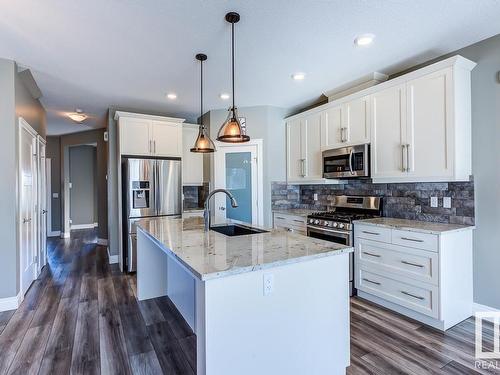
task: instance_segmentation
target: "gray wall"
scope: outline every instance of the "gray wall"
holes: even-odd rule
[[[98,225],[97,232],[98,238],[103,239],[108,239],[108,205],[107,194],[106,169],[108,157],[108,151],[107,142],[104,141],[104,135],[105,129],[96,129],[96,130],[81,132],[60,136],[61,174],[61,178],[60,182],[61,190],[61,210],[63,221],[61,224],[64,232],[69,233],[70,229],[69,218],[69,213],[70,205],[66,202],[69,197],[68,191],[69,175],[69,148],[72,146],[93,144],[97,145],[96,149],[97,169],[96,167],[97,179],[97,200],[98,210],[97,221]],[[93,208],[93,202],[89,202],[89,206]],[[65,216],[68,220],[64,220]]]
[[[95,161],[96,157],[96,147],[87,145],[69,147],[69,173],[72,186],[70,190],[70,217],[73,225],[92,224],[98,220],[94,217],[97,199],[96,192],[95,169],[96,165]]]
[[[52,231],[61,231],[61,180],[60,137],[48,136],[47,140],[46,157],[51,159],[51,193],[59,193],[58,198],[51,197],[51,219]]]
[[[497,75],[500,70],[500,35],[491,38],[458,51],[457,53],[478,63],[472,72],[472,166],[475,184],[476,222],[477,228],[474,233],[474,292],[475,302],[496,308],[500,308],[500,213],[500,82]]]
[[[0,171],[2,171],[2,179],[4,183],[0,184],[0,206],[2,210],[0,217],[0,238],[2,238],[2,246],[0,252],[0,298],[15,297],[20,289],[18,274],[19,266],[19,246],[17,238],[18,231],[17,188],[18,142],[18,116],[24,117],[37,132],[44,137],[46,133],[45,111],[39,101],[31,95],[18,75],[17,64],[13,61],[0,59],[0,126],[3,142],[0,152]]]
[[[271,226],[272,222],[271,197],[271,181],[282,181],[286,179],[285,160],[285,128],[284,123],[285,109],[271,106],[255,106],[238,108],[239,116],[246,118],[247,133],[251,138],[258,139],[263,139],[263,197],[264,221],[264,226]],[[220,126],[225,120],[227,116],[227,110],[214,110],[209,112],[210,136],[215,139]]]

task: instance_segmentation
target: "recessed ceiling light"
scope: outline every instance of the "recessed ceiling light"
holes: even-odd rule
[[[76,122],[80,123],[87,119],[87,115],[85,115],[81,109],[76,109],[76,111],[72,113],[68,113],[67,116],[72,120]]]
[[[227,93],[222,93],[218,96],[223,100],[228,100],[230,97],[231,96]]]
[[[305,73],[295,73],[293,74],[292,75],[292,79],[297,80],[304,80],[305,78]]]
[[[354,43],[358,46],[366,46],[372,43],[375,37],[375,35],[373,34],[362,34],[355,38]]]
[[[167,98],[171,100],[175,100],[177,98],[177,94],[173,93],[168,93],[167,96]]]

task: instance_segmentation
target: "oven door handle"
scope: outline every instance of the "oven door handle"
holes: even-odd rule
[[[317,231],[323,232],[327,232],[345,235],[347,237],[349,237],[350,233],[349,231],[343,231],[339,230],[329,229],[324,228],[311,225],[308,225],[307,228],[309,229],[313,229]]]

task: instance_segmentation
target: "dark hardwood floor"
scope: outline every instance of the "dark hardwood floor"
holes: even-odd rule
[[[94,231],[78,231],[72,233],[72,239],[50,239],[48,243],[49,263],[31,287],[19,309],[0,313],[0,374],[187,374],[196,374],[196,337],[167,297],[140,302],[135,299],[135,277],[121,274],[115,265],[109,265],[105,247],[96,245]],[[500,374],[499,370],[475,368],[474,349],[474,322],[472,318],[443,333],[354,297],[351,302],[351,364],[347,374]],[[492,348],[493,327],[487,324],[484,329],[485,347]]]

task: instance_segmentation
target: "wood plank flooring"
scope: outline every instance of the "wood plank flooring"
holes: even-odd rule
[[[0,313],[0,374],[196,374],[196,337],[167,297],[138,302],[135,297],[135,277],[121,274],[115,265],[109,265],[105,247],[96,245],[96,237],[93,231],[75,231],[70,239],[49,239],[48,244],[49,263],[31,287],[19,309]],[[351,366],[347,369],[349,374],[500,374],[500,369],[475,367],[474,322],[472,318],[443,333],[358,298],[352,298],[351,303]],[[493,327],[487,324],[483,330],[485,348],[493,349]]]

